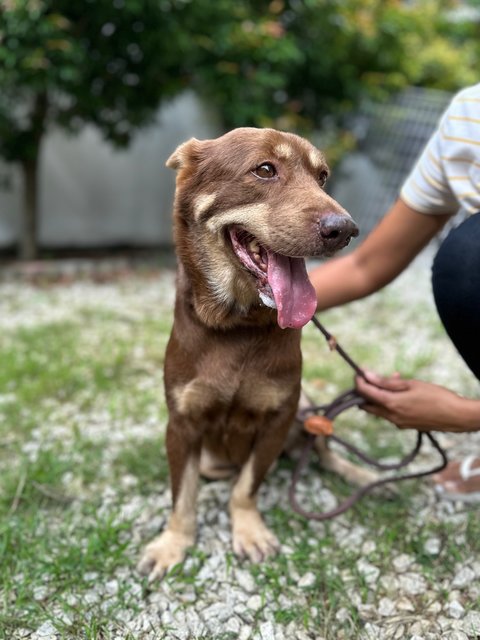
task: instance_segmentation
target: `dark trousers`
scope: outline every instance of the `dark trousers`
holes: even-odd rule
[[[450,232],[442,244],[435,258],[432,269],[432,282],[435,301],[439,315],[451,340],[466,363],[480,381],[480,213],[468,218]]]

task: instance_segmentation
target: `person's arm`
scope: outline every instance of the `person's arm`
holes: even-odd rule
[[[386,419],[395,424],[400,428],[412,428],[422,431],[467,432],[480,431],[480,401],[463,397],[441,386],[417,380],[406,380],[395,375],[389,378],[383,378],[371,373],[366,374],[373,385],[358,377],[356,381],[358,391],[366,398],[367,402],[362,408],[372,414]]]
[[[380,289],[391,281],[404,270],[413,259],[441,229],[449,218],[451,214],[424,214],[413,209],[399,198],[379,224],[368,236],[360,246],[351,253],[341,257],[333,259],[310,271],[309,277],[317,293],[318,311],[349,302],[366,296]]]

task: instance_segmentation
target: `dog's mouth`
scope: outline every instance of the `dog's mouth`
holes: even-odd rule
[[[234,225],[228,229],[234,252],[242,264],[255,278],[260,300],[267,306],[277,310],[277,320],[280,328],[301,328],[311,319],[316,309],[317,302],[314,288],[308,278],[304,258],[291,257],[277,253],[260,243],[257,238],[241,227]]]

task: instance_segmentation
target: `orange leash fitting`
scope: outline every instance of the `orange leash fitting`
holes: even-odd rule
[[[304,427],[307,432],[314,435],[318,435],[331,436],[333,433],[333,421],[325,416],[321,415],[312,415],[304,420]]]

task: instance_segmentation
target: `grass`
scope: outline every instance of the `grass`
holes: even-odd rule
[[[134,571],[141,545],[161,527],[168,509],[168,471],[162,438],[167,416],[162,393],[162,363],[171,321],[172,301],[164,301],[150,281],[139,281],[77,297],[59,288],[33,290],[17,300],[9,289],[0,316],[18,318],[0,331],[0,639],[22,638],[50,622],[60,638],[97,640],[175,637],[175,625],[159,624],[155,595]],[[241,620],[257,631],[267,619],[291,637],[299,630],[329,639],[362,637],[368,617],[365,611],[385,596],[396,598],[387,584],[394,576],[392,558],[407,555],[425,580],[425,592],[410,596],[417,619],[435,597],[442,602],[448,597],[449,584],[458,567],[470,564],[480,551],[480,525],[475,511],[455,511],[438,518],[421,483],[407,483],[393,500],[370,496],[338,520],[322,523],[305,520],[291,512],[286,498],[268,506],[269,483],[286,496],[294,463],[282,460],[261,493],[267,504],[265,518],[285,546],[285,552],[259,566],[237,561],[226,542],[218,562],[233,595],[238,589],[235,572],[242,570],[252,574],[262,605],[251,611],[245,605]],[[388,371],[394,368],[425,377],[438,369],[438,354],[446,354],[433,309],[423,302],[408,317],[422,316],[420,331],[430,338],[414,340],[412,330],[405,329],[405,304],[388,292],[359,308],[358,315],[338,309],[324,314],[324,322],[354,358],[372,368]],[[312,326],[304,330],[305,376],[307,389],[322,403],[352,384],[352,372],[327,346]],[[204,572],[212,558],[206,551],[207,531],[200,532],[198,545],[167,579],[159,591],[185,613],[198,598],[216,601]],[[357,441],[379,457],[397,456],[408,449],[408,437],[353,410],[338,420],[337,432]],[[340,478],[326,473],[320,476],[313,460],[302,483],[314,499],[325,489],[342,498],[351,490]],[[142,637],[128,629],[127,621],[150,613],[151,618]],[[233,631],[195,635],[213,640],[238,637]],[[468,394],[470,379],[459,369],[455,383]],[[378,569],[378,579],[372,582],[362,567],[363,560]],[[460,590],[465,609],[478,609],[480,601],[470,599]],[[439,553],[426,551],[429,539],[439,540]],[[67,305],[63,317],[42,310]],[[405,350],[397,348],[402,340],[411,345]],[[300,580],[310,573],[314,576],[303,584]],[[381,330],[373,331],[372,316]],[[223,502],[221,491],[213,502]]]

